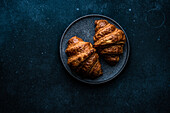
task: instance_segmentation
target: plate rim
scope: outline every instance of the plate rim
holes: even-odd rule
[[[60,54],[60,58],[62,62],[63,65],[67,71],[71,76],[77,80],[87,84],[102,84],[110,81],[117,77],[123,70],[125,67],[127,63],[129,58],[130,48],[129,40],[125,31],[119,24],[120,23],[118,23],[113,19],[107,16],[99,14],[87,14],[89,15],[85,15],[80,17],[76,19],[68,25],[68,26],[64,31],[62,35],[60,41],[60,45],[59,47],[60,51],[59,49]],[[124,33],[125,33],[127,45],[127,53],[125,61],[123,65],[117,73],[118,74],[114,74],[116,75],[106,80],[101,81],[97,82],[86,81],[77,77],[70,72],[65,65],[64,60],[63,62],[62,51],[62,45],[63,39],[68,29],[76,22],[84,18],[91,17],[91,16],[93,17],[95,16],[107,18],[107,19],[112,21],[117,24],[117,26],[121,28],[121,31],[122,29]]]

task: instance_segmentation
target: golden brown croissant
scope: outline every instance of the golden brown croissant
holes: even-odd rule
[[[117,63],[119,60],[119,55],[123,53],[123,47],[126,41],[126,39],[125,35],[123,31],[117,28],[112,24],[111,24],[106,20],[96,20],[95,23],[96,27],[95,30],[95,34],[93,38],[95,43],[94,42],[94,46],[100,54],[101,55],[102,55],[107,62],[112,65]]]
[[[75,70],[76,72],[80,74],[84,77],[94,78],[99,76],[102,75],[102,71],[100,62],[99,61],[99,56],[96,52],[96,50],[90,42],[85,42],[80,38],[79,38],[76,36],[75,36],[68,40],[68,46],[66,50],[65,51],[68,57],[68,62],[67,62],[71,69]]]

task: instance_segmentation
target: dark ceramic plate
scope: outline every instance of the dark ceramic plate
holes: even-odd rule
[[[63,64],[66,69],[70,74],[71,75],[78,80],[89,84],[98,84],[107,82],[114,78],[122,71],[126,64],[128,60],[130,48],[128,38],[124,30],[123,29],[117,22],[110,18],[102,15],[94,14],[90,14],[92,15],[87,15],[79,18],[77,19],[68,26],[62,36],[60,44],[60,56]],[[100,62],[102,66],[103,71],[103,75],[100,77],[93,80],[89,79],[86,79],[82,78],[70,69],[67,63],[67,56],[65,53],[65,51],[67,47],[67,43],[70,38],[76,35],[77,36],[81,38],[85,41],[88,42],[92,42],[90,43],[94,44],[93,37],[95,33],[95,23],[94,25],[95,20],[99,20],[97,19],[104,19],[113,24],[118,28],[124,31],[127,41],[124,47],[124,51],[122,55],[120,56],[120,60],[115,66],[111,66],[107,64],[104,60],[100,58]]]

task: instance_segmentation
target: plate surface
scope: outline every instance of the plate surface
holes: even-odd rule
[[[123,29],[117,22],[110,18],[103,15],[93,14],[89,15],[87,15],[79,18],[72,22],[66,29],[61,38],[60,45],[60,54],[61,60],[63,64],[66,69],[70,74],[71,75],[78,80],[89,84],[98,84],[107,82],[114,78],[122,71],[126,64],[128,60],[130,49],[128,37]],[[93,37],[95,33],[95,23],[94,25],[95,20],[99,20],[100,19],[104,19],[108,21],[109,23],[113,24],[118,28],[124,31],[127,40],[124,47],[124,51],[122,55],[120,55],[120,60],[115,66],[111,66],[107,64],[104,60],[100,58],[100,62],[102,66],[103,71],[103,75],[102,76],[95,79],[94,80],[81,78],[81,77],[76,74],[75,72],[70,69],[67,63],[67,56],[65,52],[65,51],[67,47],[67,43],[70,38],[74,36],[76,36],[83,39],[83,40],[87,42],[92,42],[90,43],[94,44]]]

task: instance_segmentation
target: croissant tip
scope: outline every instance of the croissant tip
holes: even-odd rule
[[[77,36],[73,36],[72,38],[79,38]]]
[[[95,20],[95,24],[96,26],[99,20]]]

